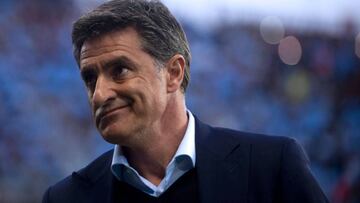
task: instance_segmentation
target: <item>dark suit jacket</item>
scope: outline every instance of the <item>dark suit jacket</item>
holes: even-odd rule
[[[325,196],[310,171],[307,158],[301,147],[292,138],[267,136],[242,132],[221,128],[214,128],[202,123],[196,119],[195,131],[196,153],[196,165],[198,180],[198,189],[201,202],[261,202],[317,203],[328,202]],[[55,203],[106,202],[112,202],[115,178],[112,174],[110,169],[113,151],[112,149],[101,156],[84,168],[61,181],[48,189],[44,195],[43,202]],[[121,191],[116,192],[121,196]]]

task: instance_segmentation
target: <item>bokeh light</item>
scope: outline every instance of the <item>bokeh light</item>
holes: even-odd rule
[[[261,21],[260,26],[260,32],[262,37],[264,41],[270,44],[278,44],[283,37],[284,37],[285,31],[282,21],[277,17],[275,16],[268,16]]]
[[[301,70],[297,70],[289,75],[286,79],[285,84],[285,92],[287,96],[288,99],[292,102],[298,103],[306,100],[309,94],[310,86],[310,81],[309,76],[305,71]]]
[[[360,33],[359,33],[356,38],[355,41],[355,51],[356,55],[360,58]]]
[[[302,54],[302,49],[301,45],[299,41],[296,37],[292,36],[288,36],[281,40],[280,41],[278,49],[278,51],[280,58],[285,64],[290,65],[296,65],[300,61]]]

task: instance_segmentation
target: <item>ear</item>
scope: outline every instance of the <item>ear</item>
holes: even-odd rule
[[[185,65],[185,59],[182,55],[178,54],[176,54],[169,60],[166,66],[167,76],[167,92],[170,93],[180,90],[182,82],[184,77]]]

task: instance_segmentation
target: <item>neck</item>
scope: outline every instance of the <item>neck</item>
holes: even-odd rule
[[[142,176],[157,186],[165,176],[167,166],[175,154],[185,133],[188,122],[188,118],[186,112],[185,105],[183,101],[170,103],[166,109],[161,119],[154,124],[153,128],[146,131],[148,140],[141,145],[132,147],[123,147],[124,153],[128,160],[130,165],[136,169]]]

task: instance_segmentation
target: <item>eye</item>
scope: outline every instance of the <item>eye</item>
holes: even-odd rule
[[[95,73],[91,72],[86,72],[82,74],[82,77],[85,84],[88,89],[92,91],[94,90],[96,85],[97,79],[97,75]]]
[[[114,80],[116,81],[123,80],[129,71],[129,69],[123,66],[117,66],[112,69],[111,75],[113,79]]]

